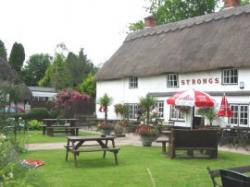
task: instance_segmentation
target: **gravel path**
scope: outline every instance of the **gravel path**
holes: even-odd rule
[[[31,144],[27,144],[26,147],[29,150],[45,150],[60,149],[64,149],[64,145],[66,145],[66,142],[60,143],[47,143]],[[130,145],[141,146],[141,145],[140,137],[139,136],[132,133],[128,133],[130,134],[126,134],[126,137],[116,138],[116,145]],[[226,147],[222,146],[224,147],[219,147],[219,151],[225,151],[244,154],[250,155],[250,149],[236,148],[228,147]],[[161,146],[161,144],[155,143],[154,141],[153,146]],[[90,142],[89,144],[91,144]]]

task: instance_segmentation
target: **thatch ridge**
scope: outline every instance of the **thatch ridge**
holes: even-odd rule
[[[215,13],[189,19],[156,27],[149,29],[145,29],[139,32],[129,34],[122,45],[96,74],[96,80],[103,80],[118,79],[131,76],[137,76],[139,77],[157,75],[169,73],[186,73],[213,70],[223,68],[236,67],[241,68],[250,67],[250,55],[249,51],[250,45],[250,5],[234,8]]]

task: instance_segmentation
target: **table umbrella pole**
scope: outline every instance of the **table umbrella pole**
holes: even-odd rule
[[[192,121],[191,126],[191,131],[194,127],[194,117],[195,107],[192,107],[192,116],[191,123]]]

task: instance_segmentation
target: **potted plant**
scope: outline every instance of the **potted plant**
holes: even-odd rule
[[[125,136],[124,134],[125,130],[126,126],[127,128],[128,122],[125,118],[125,114],[127,113],[128,107],[126,105],[122,104],[117,104],[113,107],[115,107],[115,112],[117,116],[120,116],[120,120],[118,122],[114,127],[114,131],[116,135],[116,136],[121,137]]]
[[[140,124],[136,130],[137,134],[139,134],[141,137],[142,145],[145,146],[152,146],[152,142],[156,139],[158,132],[156,127],[150,125],[142,124],[144,123]]]
[[[102,129],[102,134],[103,136],[107,135],[111,135],[110,134],[112,128],[111,125],[108,124],[108,107],[111,103],[112,102],[112,98],[110,97],[105,93],[99,100],[100,107],[99,110],[100,112],[104,112],[104,122],[101,123],[99,129]]]
[[[101,130],[102,136],[106,136],[110,135],[111,132],[113,127],[111,127],[113,126],[109,124],[104,122],[102,122],[98,124],[97,128],[100,130]]]
[[[198,110],[198,114],[199,114],[206,118],[209,122],[209,126],[212,127],[212,123],[216,116],[216,114],[213,108],[209,107],[207,108],[201,108]]]
[[[137,128],[136,132],[141,136],[142,144],[144,146],[151,146],[157,135],[157,130],[156,126],[152,123],[152,119],[150,115],[151,109],[152,111],[155,103],[155,99],[151,96],[148,95],[145,97],[140,98],[140,106],[143,111],[143,113],[141,116],[142,120],[140,124]]]

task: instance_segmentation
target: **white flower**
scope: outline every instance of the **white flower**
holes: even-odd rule
[[[6,138],[7,137],[3,134],[0,134],[0,141],[4,141]]]

